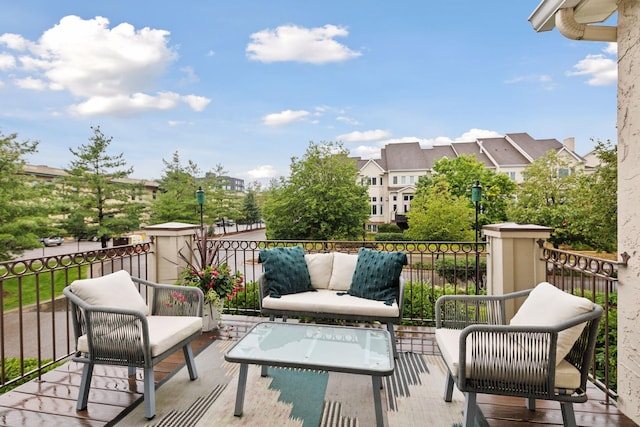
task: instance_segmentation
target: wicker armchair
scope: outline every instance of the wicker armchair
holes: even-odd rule
[[[586,389],[589,370],[594,354],[599,322],[603,312],[602,307],[588,300],[568,294],[544,282],[532,290],[521,291],[501,296],[441,296],[436,303],[436,339],[448,371],[444,400],[451,402],[454,382],[465,397],[464,426],[473,426],[477,413],[477,393],[525,397],[528,409],[535,410],[535,399],[552,400],[560,402],[564,426],[576,426],[573,404],[587,401]],[[518,298],[527,298],[508,326],[506,320],[505,305],[512,303]],[[538,298],[543,291],[549,294],[542,298]],[[560,308],[566,301],[571,307]],[[572,307],[575,301],[580,308]],[[538,292],[535,299],[533,291]]]
[[[191,380],[198,378],[190,342],[202,333],[202,317],[203,293],[199,288],[159,284],[131,277],[126,271],[122,270],[99,278],[76,280],[63,290],[70,303],[76,346],[76,352],[73,360],[84,364],[77,405],[79,411],[87,408],[93,368],[96,364],[127,366],[129,376],[135,375],[136,367],[144,370],[144,391],[145,415],[149,420],[155,416],[155,398],[154,365],[182,347]],[[150,308],[146,305],[135,282],[145,285],[152,290]]]

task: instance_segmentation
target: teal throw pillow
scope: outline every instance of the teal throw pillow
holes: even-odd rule
[[[399,281],[403,266],[407,264],[407,258],[405,253],[401,252],[392,252],[372,250],[365,248],[361,248],[358,253],[358,257],[348,294],[355,296],[373,300],[384,301],[386,305],[392,305],[398,296],[399,285]]]
[[[261,250],[259,256],[259,262],[263,263],[268,292],[271,297],[278,298],[283,295],[315,290],[312,286],[309,271],[306,263],[302,246],[296,246],[294,247],[279,247]]]

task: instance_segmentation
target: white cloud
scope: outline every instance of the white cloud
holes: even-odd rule
[[[277,171],[273,166],[269,165],[262,165],[248,171],[247,173],[251,178],[255,179],[259,179],[272,178],[277,176]]]
[[[270,126],[280,126],[289,124],[298,121],[305,119],[310,113],[304,110],[295,111],[291,110],[285,110],[281,112],[269,114],[263,117],[263,124]]]
[[[16,65],[16,61],[14,56],[6,53],[0,53],[0,70],[9,70],[15,68]]]
[[[115,114],[119,115],[174,108],[179,104],[180,95],[167,92],[145,93],[156,85],[172,63],[177,60],[178,55],[168,44],[169,31],[148,28],[136,29],[130,24],[124,22],[110,29],[108,19],[100,16],[85,20],[77,16],[71,15],[62,18],[59,23],[44,32],[37,42],[27,41],[21,35],[5,33],[0,35],[0,44],[24,53],[19,58],[21,66],[20,71],[31,75],[15,79],[21,88],[28,87],[25,82],[43,81],[45,87],[54,90],[65,90],[83,100],[69,109],[76,114],[83,115]],[[201,111],[211,101],[202,97],[187,95],[181,100],[196,111]],[[195,73],[188,67],[182,67],[189,81],[197,80]]]
[[[510,79],[504,81],[504,83],[509,85],[514,84],[527,83],[540,84],[543,89],[550,91],[556,89],[557,86],[550,75],[543,74],[541,75],[535,74],[526,75],[516,76]]]
[[[455,138],[455,142],[470,142],[474,141],[479,138],[491,138],[502,137],[503,135],[495,131],[473,128],[468,131],[464,133],[459,137]]]
[[[381,147],[377,146],[359,146],[355,148],[350,150],[349,151],[351,156],[361,157],[363,159],[369,159],[380,158],[380,153]]]
[[[168,123],[168,125],[172,127],[188,125],[192,125],[193,123],[194,122],[186,121],[181,121],[173,120],[169,120]]]
[[[337,140],[347,142],[367,142],[380,140],[388,138],[391,134],[390,132],[378,129],[376,130],[371,130],[362,132],[356,131],[350,133],[337,136]]]
[[[206,107],[211,101],[210,99],[201,96],[191,95],[182,96],[182,101],[186,103],[193,110],[198,112],[203,111]]]
[[[19,51],[23,51],[27,49],[31,43],[24,39],[21,35],[12,33],[5,33],[0,35],[0,45],[5,45],[8,49]]]
[[[591,86],[602,86],[616,84],[617,82],[617,65],[616,61],[601,54],[589,55],[584,59],[580,61],[572,67],[577,71],[571,71],[567,72],[567,76],[582,76],[584,75],[592,77],[587,80],[587,84]]]
[[[23,89],[38,90],[42,90],[46,89],[46,84],[44,81],[30,77],[27,77],[22,79],[17,79],[14,81],[16,86]]]
[[[344,123],[356,126],[361,124],[356,120],[346,116],[339,116],[335,118],[338,121],[344,122]]]
[[[606,47],[602,50],[607,54],[617,56],[618,49],[617,48],[617,43],[613,42],[609,43],[608,43]]]
[[[161,93],[156,96],[152,96],[142,93],[135,93],[131,95],[121,95],[105,97],[99,96],[95,96],[90,98],[86,101],[70,107],[70,111],[76,115],[85,116],[92,116],[102,114],[108,114],[125,116],[146,111],[170,110],[176,107],[180,99],[180,95],[170,92]]]
[[[360,56],[360,52],[353,51],[333,39],[337,37],[347,37],[348,31],[343,27],[328,25],[311,29],[292,25],[283,25],[274,30],[266,29],[255,33],[251,35],[252,42],[247,45],[246,52],[249,59],[268,63],[272,62],[293,61],[308,63],[319,64],[334,62],[342,62]]]

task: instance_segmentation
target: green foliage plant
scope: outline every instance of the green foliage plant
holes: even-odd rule
[[[363,239],[364,226],[369,217],[369,200],[366,185],[358,181],[358,169],[355,160],[348,157],[348,151],[339,143],[330,142],[319,144],[311,142],[304,156],[300,159],[293,157],[291,161],[289,178],[274,184],[268,191],[268,197],[263,207],[267,239],[288,240],[299,239],[322,240],[352,240]]]

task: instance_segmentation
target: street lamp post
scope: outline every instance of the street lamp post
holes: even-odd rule
[[[478,248],[479,236],[480,232],[478,223],[479,207],[479,203],[481,202],[482,194],[482,187],[477,179],[472,187],[472,201],[475,205],[475,241],[476,263],[475,269],[476,283],[476,292],[478,292],[480,285],[479,279],[480,277],[479,253]]]
[[[201,186],[200,185],[198,189],[196,192],[196,199],[199,206],[200,212],[200,224],[201,232],[202,236],[204,236],[204,232],[203,213],[203,206],[205,202],[205,193]]]

